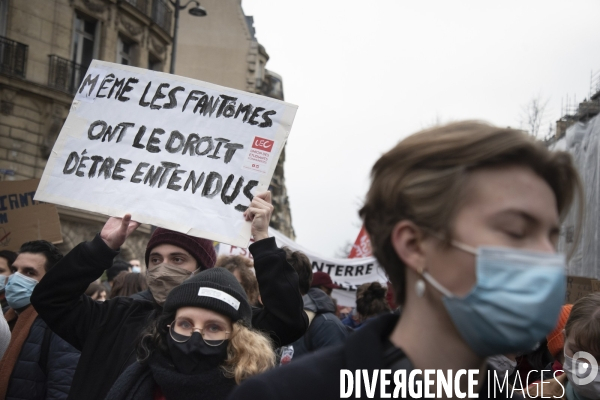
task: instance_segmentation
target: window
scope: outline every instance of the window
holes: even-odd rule
[[[120,64],[127,65],[131,65],[135,66],[138,65],[137,56],[137,44],[134,42],[123,37],[119,36],[117,44],[117,53],[116,62]]]
[[[133,65],[132,59],[133,53],[133,46],[131,42],[125,41],[120,37],[118,38],[117,55],[117,63],[125,65]]]
[[[95,20],[85,19],[78,15],[76,15],[73,44],[73,55],[72,59],[75,63],[80,64],[84,71],[88,68],[91,62],[97,55],[97,29],[99,24]]]
[[[263,61],[264,60],[258,60],[255,74],[256,78],[255,85],[257,89],[261,89],[262,85],[263,85],[264,73],[265,65]]]
[[[0,0],[0,36],[6,36],[7,28],[8,3],[8,0]]]

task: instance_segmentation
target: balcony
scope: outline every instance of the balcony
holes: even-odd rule
[[[23,44],[9,39],[5,37],[0,36],[0,73],[16,76],[21,78],[25,78],[27,58],[28,49],[28,45]]]
[[[87,70],[87,66],[80,65],[72,61],[53,55],[49,55],[49,66],[48,85],[53,88],[72,94],[75,94],[83,79]]]
[[[152,0],[126,0],[126,2],[130,4],[136,8],[140,11],[145,15],[149,15],[149,11],[148,13],[149,8],[148,6],[151,1]]]
[[[171,32],[172,11],[164,0],[154,0],[152,6],[152,13],[151,17],[154,22],[159,26],[170,36]]]

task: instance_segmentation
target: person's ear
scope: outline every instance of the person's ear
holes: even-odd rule
[[[420,228],[414,223],[408,220],[402,220],[394,226],[390,239],[393,247],[400,260],[409,268],[418,273],[422,273],[425,268],[425,257],[423,249],[423,234]]]

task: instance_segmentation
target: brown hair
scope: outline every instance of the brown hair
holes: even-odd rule
[[[247,295],[249,303],[253,306],[259,305],[259,286],[256,277],[252,271],[253,267],[253,262],[248,258],[241,256],[219,256],[215,266],[225,268],[233,274],[237,270],[241,281],[240,283]]]
[[[575,197],[579,199],[579,211],[583,210],[583,190],[579,176],[568,153],[561,151],[550,151],[541,143],[522,131],[508,128],[500,128],[476,121],[464,121],[422,131],[408,137],[400,142],[377,161],[371,171],[372,182],[364,205],[359,213],[370,237],[374,254],[386,271],[396,292],[396,303],[403,305],[405,297],[405,271],[404,264],[397,255],[390,240],[393,228],[400,220],[410,220],[424,229],[423,235],[428,231],[441,233],[448,245],[451,239],[450,227],[463,199],[464,186],[471,172],[480,168],[518,165],[530,168],[550,186],[556,197],[557,209],[562,221],[565,217]],[[577,229],[576,239],[580,235]]]
[[[387,312],[392,311],[387,303],[386,298],[387,287],[382,286],[379,282],[371,282],[360,285],[357,290],[356,308],[362,320]]]
[[[298,284],[301,295],[307,294],[311,286],[313,278],[313,274],[312,267],[311,263],[309,259],[303,252],[299,251],[294,251],[287,247],[282,248],[286,254],[286,259],[289,264],[293,267],[296,272],[298,276],[299,280]]]
[[[148,288],[145,277],[139,273],[134,273],[123,271],[118,274],[113,281],[113,286],[110,295],[111,299],[119,296],[123,297],[127,297],[145,290]]]
[[[102,285],[96,282],[92,282],[88,287],[85,292],[85,296],[91,297],[98,293],[105,292],[106,292],[106,288]]]
[[[567,337],[573,338],[577,349],[589,352],[596,357],[600,357],[600,293],[594,293],[576,301],[572,308],[564,329]]]

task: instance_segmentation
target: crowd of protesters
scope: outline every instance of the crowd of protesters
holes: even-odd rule
[[[419,132],[399,142],[373,165],[371,185],[359,214],[370,237],[374,255],[388,275],[388,285],[373,281],[356,287],[356,305],[340,315],[333,290],[340,289],[325,272],[313,272],[311,261],[303,252],[279,247],[267,231],[273,210],[270,192],[257,193],[241,217],[250,223],[254,242],[248,247],[252,257],[218,257],[212,241],[156,227],[146,247],[144,262],[121,260],[119,250],[139,225],[129,214],[108,220],[100,232],[63,256],[54,245],[42,240],[24,243],[16,253],[0,250],[0,299],[4,311],[0,323],[0,399],[103,399],[134,400],[186,399],[327,399],[340,398],[340,370],[477,370],[481,378],[476,387],[479,398],[548,397],[578,400],[600,399],[600,378],[582,384],[579,351],[600,358],[600,293],[583,297],[573,305],[564,305],[566,257],[556,251],[561,223],[575,202],[583,209],[584,192],[576,169],[567,152],[553,151],[521,131],[467,120]],[[490,396],[488,370],[506,374],[511,384]],[[513,377],[530,375],[534,378],[515,387]],[[374,381],[376,397],[380,396],[380,382]]]

